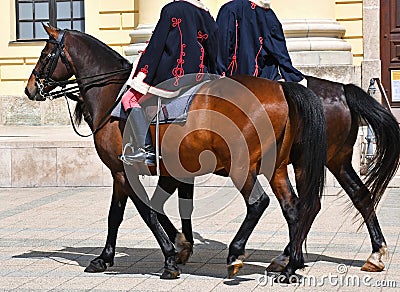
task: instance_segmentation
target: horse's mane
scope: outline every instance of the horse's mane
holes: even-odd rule
[[[92,128],[93,126],[93,121],[89,112],[86,107],[84,102],[80,101],[78,101],[75,108],[74,113],[74,117],[75,123],[78,127],[82,122],[82,117],[88,125]]]
[[[84,103],[85,102],[79,101],[76,104],[74,112],[74,116],[75,124],[79,126],[80,125],[82,121],[82,117],[85,115],[86,117],[86,112],[88,115],[88,112]]]
[[[96,38],[88,34],[79,31],[73,30],[68,30],[68,32],[75,36],[83,38],[90,47],[97,50],[100,48],[106,52],[107,54],[111,55],[111,58],[108,57],[107,60],[111,61],[115,60],[121,69],[129,68],[133,65],[126,59],[117,52],[103,42]],[[79,126],[82,121],[82,117],[89,125],[93,124],[89,113],[83,101],[77,99],[71,98],[77,102],[74,112],[75,123]]]
[[[107,60],[111,61],[114,59],[119,63],[122,68],[127,68],[132,66],[132,64],[125,58],[109,46],[100,40],[88,34],[79,31],[73,30],[68,30],[68,32],[75,36],[83,38],[87,43],[90,47],[90,48],[94,50],[98,50],[100,48],[113,57],[111,58],[107,58]]]

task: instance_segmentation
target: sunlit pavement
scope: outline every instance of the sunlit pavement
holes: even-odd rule
[[[364,226],[357,232],[360,223],[353,220],[355,212],[347,212],[348,200],[344,194],[335,195],[339,189],[329,191],[329,195],[322,199],[322,209],[307,239],[307,268],[297,274],[304,276],[302,284],[280,287],[271,276],[265,277],[264,272],[272,258],[280,254],[288,240],[287,226],[275,198],[271,196],[271,203],[252,235],[247,245],[247,257],[244,267],[235,279],[226,279],[226,266],[227,246],[238,229],[245,215],[244,201],[234,188],[226,187],[222,190],[209,187],[196,188],[195,197],[204,197],[211,193],[216,203],[224,207],[219,211],[194,218],[195,243],[194,252],[188,264],[181,266],[182,272],[179,280],[163,280],[159,278],[163,265],[163,258],[156,241],[138,214],[132,203],[128,204],[117,242],[117,254],[114,266],[99,274],[83,273],[87,264],[101,252],[106,237],[108,208],[111,197],[111,187],[42,187],[38,188],[0,188],[0,290],[33,291],[125,291],[129,290],[150,291],[218,291],[223,290],[236,291],[294,291],[365,291],[400,291],[400,189],[394,188],[388,189],[379,206],[378,216],[388,245],[389,255],[383,259],[386,266],[384,271],[379,273],[362,272],[360,268],[371,253],[370,239]],[[217,198],[220,191],[231,195],[233,201],[228,203]],[[176,201],[176,195],[171,198],[171,207]],[[174,217],[174,223],[180,227],[180,221]],[[148,187],[149,194],[154,189]]]

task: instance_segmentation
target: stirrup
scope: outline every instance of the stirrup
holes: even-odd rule
[[[127,160],[131,163],[143,163],[150,166],[155,166],[156,164],[155,157],[156,157],[154,153],[144,150],[146,149],[140,148],[138,150],[131,154],[129,154],[125,155],[125,160]]]
[[[132,145],[128,142],[124,147],[123,154],[119,156],[119,159],[124,163],[128,165],[132,165],[136,163],[143,163],[149,166],[155,166],[156,164],[156,154],[153,153],[145,150],[146,149],[140,148],[135,152],[134,150],[132,154],[126,154],[126,151],[128,147],[132,149],[133,149]],[[141,154],[142,154],[142,157],[136,157]],[[153,159],[149,157],[154,156]]]
[[[131,163],[131,162],[127,160],[126,152],[128,147],[132,150],[131,151],[134,149],[131,143],[126,143],[123,150],[122,154],[118,156],[118,159],[122,161],[125,164],[129,165],[133,165],[133,163]]]

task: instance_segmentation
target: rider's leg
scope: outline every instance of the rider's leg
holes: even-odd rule
[[[138,92],[131,88],[124,95],[122,99],[122,103],[124,108],[129,114],[128,118],[129,124],[137,146],[134,153],[128,155],[124,155],[124,159],[130,162],[140,162],[144,163],[148,165],[155,165],[155,153],[152,143],[152,139],[149,131],[148,130],[148,122],[143,110],[140,106],[138,102],[142,94]]]

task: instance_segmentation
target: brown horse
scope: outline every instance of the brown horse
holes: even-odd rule
[[[399,164],[400,154],[400,132],[398,123],[392,114],[387,111],[379,103],[360,88],[351,84],[346,85],[318,78],[307,76],[308,87],[316,93],[321,98],[326,116],[328,152],[326,165],[346,192],[362,218],[367,227],[372,245],[372,252],[362,268],[363,271],[376,272],[382,271],[385,266],[381,258],[387,251],[387,245],[379,224],[375,210],[390,181],[395,174]],[[371,167],[368,171],[364,184],[352,166],[353,149],[356,141],[361,120],[365,120],[371,127],[375,133],[376,151]],[[279,188],[272,187],[277,197],[290,229],[294,228],[293,217],[290,212],[298,200],[289,181],[288,181]],[[267,269],[269,271],[282,271],[287,264],[289,259],[290,243],[281,255],[274,259]],[[178,234],[177,230],[165,215],[160,215],[160,222],[171,237]],[[304,150],[300,144],[292,148],[291,157],[295,170],[297,167],[297,160]],[[187,239],[192,240],[191,229],[191,221],[186,217],[182,230]],[[185,184],[181,197],[188,199],[193,199],[193,188]],[[159,183],[169,195],[173,193],[178,186],[164,183],[162,177]],[[153,197],[161,206],[167,197],[162,197],[158,191]],[[192,250],[189,245],[188,250]]]
[[[297,160],[296,175],[299,198],[290,212],[294,223],[290,231],[290,259],[282,274],[288,279],[299,268],[304,267],[302,244],[320,207],[319,197],[323,191],[324,166],[326,155],[325,122],[322,106],[318,97],[309,90],[295,83],[279,83],[247,76],[241,76],[234,79],[224,78],[212,81],[202,86],[194,98],[185,126],[162,125],[160,129],[162,162],[161,174],[167,177],[176,172],[177,177],[191,177],[212,172],[228,175],[244,197],[247,214],[238,232],[231,243],[227,260],[229,276],[234,276],[243,265],[241,259],[244,255],[246,242],[269,203],[269,199],[257,180],[257,175],[262,174],[268,177],[274,190],[280,190],[288,182],[287,167],[292,149],[302,145],[304,150]],[[153,233],[159,243],[165,258],[165,264],[162,278],[177,278],[180,272],[176,264],[177,251],[157,219],[157,213],[146,204],[147,197],[139,197],[137,188],[133,190],[127,179],[137,180],[137,175],[129,178],[122,163],[118,158],[122,151],[122,129],[125,124],[110,118],[110,110],[115,103],[115,97],[128,77],[131,66],[127,61],[107,46],[89,35],[74,31],[61,31],[45,26],[49,39],[29,79],[25,92],[31,100],[43,100],[50,96],[48,92],[56,86],[65,86],[74,74],[79,87],[80,98],[88,114],[89,125],[94,133],[94,143],[99,156],[110,170],[114,180],[112,201],[109,214],[109,229],[106,245],[101,255],[92,261],[87,271],[104,271],[107,264],[113,265],[116,237],[128,196],[132,199],[141,216]],[[212,163],[203,165],[203,153],[212,155]],[[177,157],[180,169],[167,162]],[[168,133],[176,133],[179,142],[177,146]],[[152,167],[148,170],[154,174],[156,170]],[[152,131],[154,142],[154,127]]]

